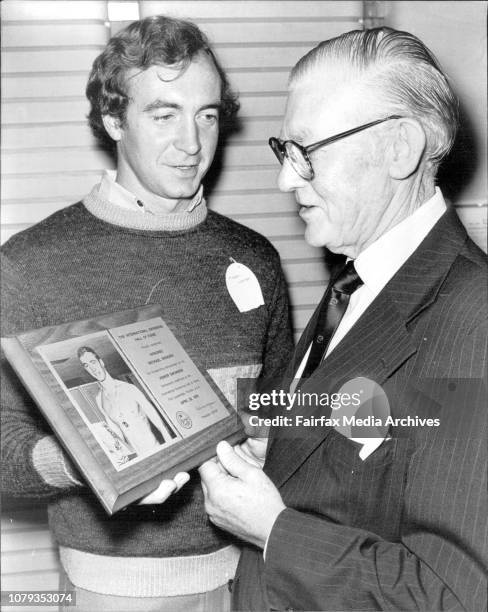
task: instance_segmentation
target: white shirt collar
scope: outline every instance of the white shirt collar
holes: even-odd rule
[[[140,200],[132,193],[116,182],[116,171],[112,170],[105,170],[101,181],[98,194],[100,198],[106,200],[119,207],[130,210],[136,210],[142,213],[157,214],[151,210]],[[199,190],[191,201],[186,211],[190,213],[202,202],[203,196],[203,186],[200,186]]]
[[[441,190],[436,186],[434,196],[421,205],[415,212],[399,223],[359,254],[355,261],[355,267],[365,286],[369,288],[376,297],[383,288],[413,253],[447,209]]]

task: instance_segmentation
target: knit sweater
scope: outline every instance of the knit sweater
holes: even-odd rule
[[[2,248],[2,336],[36,328],[132,308],[148,303],[159,304],[179,339],[196,352],[199,361],[232,402],[233,380],[238,377],[279,374],[289,358],[292,345],[285,285],[276,251],[262,236],[206,208],[204,202],[192,212],[160,217],[122,210],[108,201],[101,201],[96,188],[84,201],[63,209],[33,227],[12,237]],[[182,568],[199,574],[204,559],[229,546],[232,539],[210,523],[203,508],[203,497],[197,471],[193,472],[191,481],[162,505],[146,506],[133,505],[110,518],[64,456],[42,417],[9,367],[2,358],[2,488],[7,494],[49,500],[49,523],[68,565],[80,553],[82,562],[106,558],[132,585],[119,594],[151,595],[170,594],[166,586]],[[232,259],[251,268],[260,283],[265,305],[240,313],[226,288],[225,275]],[[140,564],[118,566],[123,559],[139,559]],[[148,558],[153,564],[152,578],[146,578]],[[171,559],[172,566],[154,564],[157,559]],[[199,583],[197,576],[182,576],[189,583]],[[221,571],[210,563],[206,569],[215,574]],[[190,561],[184,566],[178,565],[178,558]],[[211,583],[224,582],[223,575]],[[201,591],[210,586],[203,580]],[[99,579],[107,584],[108,576]]]

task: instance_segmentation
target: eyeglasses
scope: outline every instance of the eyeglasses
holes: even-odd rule
[[[403,118],[398,115],[392,115],[385,118],[374,121],[346,131],[304,147],[292,140],[288,140],[284,141],[275,137],[269,138],[269,144],[281,165],[286,157],[289,162],[298,175],[305,180],[309,181],[313,179],[315,174],[308,154],[315,150],[384,122],[390,120]]]

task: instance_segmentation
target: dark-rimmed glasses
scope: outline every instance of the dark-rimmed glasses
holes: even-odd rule
[[[403,118],[398,115],[392,115],[382,119],[376,120],[311,144],[305,147],[292,140],[288,140],[284,141],[275,137],[269,138],[269,144],[281,165],[286,157],[295,171],[303,179],[309,181],[313,179],[315,175],[309,156],[309,154],[317,149],[325,146],[386,121]]]

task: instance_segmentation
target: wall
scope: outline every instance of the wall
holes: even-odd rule
[[[487,248],[487,98],[487,61],[486,24],[487,2],[475,1],[424,1],[420,2],[394,1],[382,3],[385,22],[389,25],[409,31],[422,39],[437,56],[460,99],[461,125],[459,136],[452,153],[439,174],[439,184],[456,206],[460,217],[470,230],[473,238],[486,252]]]
[[[161,12],[194,19],[209,35],[241,98],[242,130],[233,136],[219,159],[220,169],[211,176],[213,186],[209,201],[212,208],[266,234],[280,251],[290,286],[297,333],[302,330],[320,296],[327,275],[320,250],[309,247],[303,242],[303,231],[293,198],[281,194],[276,187],[277,164],[266,143],[269,135],[278,134],[284,106],[287,74],[297,59],[319,41],[358,26],[363,3],[354,1],[290,1],[246,0],[142,2],[136,2],[9,0],[2,2],[3,87],[2,236],[3,240],[86,194],[111,161],[98,149],[86,125],[87,106],[83,92],[90,65],[111,34],[131,19]],[[442,183],[467,223],[486,224],[486,60],[484,37],[485,2],[377,2],[386,23],[412,31],[431,45],[452,77],[464,103],[465,117],[461,151],[443,174]],[[54,589],[57,585],[57,557],[45,523],[45,509],[4,503],[2,525],[2,561],[3,589]]]
[[[106,161],[95,145],[86,124],[87,105],[83,93],[90,64],[109,39],[106,1],[51,2],[14,0],[1,3],[2,31],[2,240],[79,198],[97,178]],[[46,512],[43,504],[13,502],[4,498],[2,502],[1,568],[2,572],[2,590],[49,590],[58,588],[58,558],[46,522]]]

